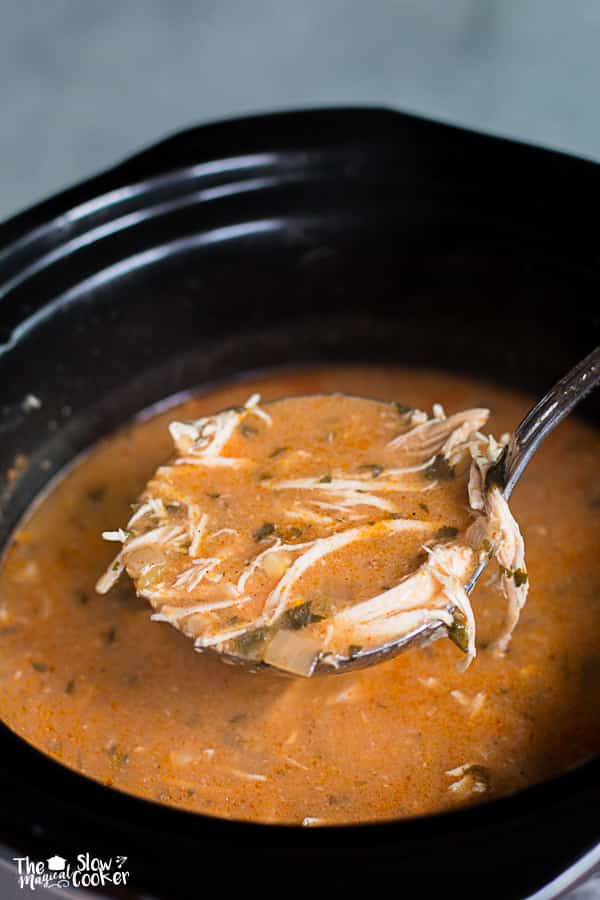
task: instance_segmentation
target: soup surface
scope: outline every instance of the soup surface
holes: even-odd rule
[[[526,541],[531,590],[520,621],[504,658],[491,651],[507,611],[495,571],[483,575],[472,597],[477,624],[477,657],[466,673],[457,671],[458,648],[443,640],[366,671],[301,681],[270,670],[256,674],[224,664],[215,654],[193,652],[188,638],[166,624],[152,623],[148,606],[125,577],[105,596],[95,594],[94,583],[114,554],[100,534],[131,517],[131,506],[156,468],[171,455],[170,420],[193,419],[245,401],[255,391],[267,401],[288,395],[341,392],[428,408],[441,401],[448,411],[489,406],[494,433],[511,430],[530,404],[529,399],[483,383],[433,372],[387,368],[347,367],[276,375],[222,387],[145,421],[132,424],[100,444],[55,486],[15,532],[0,574],[0,715],[9,727],[51,756],[100,782],[154,800],[217,816],[312,825],[390,818],[433,812],[509,792],[563,770],[600,748],[600,711],[595,692],[600,666],[600,573],[598,537],[600,435],[575,419],[563,424],[534,459],[511,502]]]

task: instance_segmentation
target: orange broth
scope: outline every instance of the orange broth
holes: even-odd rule
[[[150,621],[150,609],[125,575],[105,597],[96,595],[93,584],[115,551],[101,539],[101,532],[129,519],[132,505],[155,469],[170,456],[172,445],[166,425],[173,419],[191,419],[243,402],[256,391],[265,401],[286,396],[340,391],[429,409],[437,401],[451,411],[486,405],[493,411],[488,428],[496,435],[515,427],[531,399],[482,382],[437,372],[384,367],[345,367],[279,374],[225,386],[123,429],[102,442],[65,474],[16,530],[0,570],[0,716],[9,727],[44,752],[85,775],[129,793],[194,811],[228,818],[313,825],[385,819],[434,812],[508,793],[561,771],[597,751],[600,744],[600,709],[595,691],[600,667],[600,577],[598,527],[600,512],[600,435],[575,419],[561,425],[532,462],[511,504],[526,541],[531,593],[505,658],[498,658],[488,648],[502,624],[506,604],[492,575],[484,574],[472,598],[478,630],[478,655],[466,673],[456,671],[460,651],[446,639],[369,670],[304,681],[269,671],[256,674],[224,664],[214,653],[194,653],[189,639],[166,624]]]

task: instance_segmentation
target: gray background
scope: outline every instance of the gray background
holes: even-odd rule
[[[600,0],[257,0],[0,0],[0,220],[183,126],[242,113],[297,106],[364,103],[385,104],[459,124],[570,151],[596,160],[600,159]],[[582,887],[571,897],[600,899],[600,885]],[[13,896],[13,884],[0,878],[0,896],[5,900]]]
[[[303,105],[381,103],[600,159],[600,122],[598,95],[600,68],[600,0],[323,0],[0,0],[0,220],[46,195],[88,175],[168,133],[197,122],[260,110]]]

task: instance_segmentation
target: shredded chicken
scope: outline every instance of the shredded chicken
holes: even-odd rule
[[[176,448],[180,455],[177,464],[216,465],[226,465],[237,466],[242,465],[244,461],[223,455],[223,451],[238,425],[249,415],[257,416],[270,425],[272,418],[259,407],[260,396],[256,394],[250,397],[243,407],[225,410],[212,416],[185,423],[173,422],[168,426]]]
[[[437,404],[434,407],[434,416],[392,440],[389,445],[391,449],[421,457],[428,457],[439,452],[442,448],[460,442],[464,442],[470,434],[479,430],[486,423],[490,412],[486,409],[474,409],[457,413],[447,418],[441,406]]]
[[[326,648],[336,654],[344,646],[354,643],[366,648],[388,642],[398,635],[414,633],[428,622],[439,621],[451,627],[454,621],[453,609],[458,609],[465,617],[468,637],[467,664],[476,656],[475,641],[475,623],[470,602],[463,585],[469,573],[473,570],[476,557],[470,548],[458,544],[453,546],[440,545],[429,551],[428,559],[415,573],[402,580],[398,585],[366,601],[354,605],[332,617],[334,629]]]
[[[488,539],[501,570],[501,586],[508,603],[507,618],[502,632],[495,642],[494,648],[497,653],[503,654],[507,648],[527,598],[529,584],[525,561],[524,543],[519,527],[498,487],[494,487],[486,493],[484,510]]]
[[[522,535],[499,488],[486,486],[487,471],[497,462],[509,438],[505,434],[499,441],[482,433],[489,411],[475,408],[447,416],[441,404],[434,404],[432,417],[420,410],[401,412],[384,406],[386,427],[401,432],[389,435],[379,452],[385,455],[385,466],[372,458],[315,476],[314,455],[304,448],[284,446],[269,450],[263,463],[239,453],[243,441],[236,433],[254,441],[259,431],[276,442],[277,414],[261,408],[259,395],[252,395],[244,405],[190,422],[173,422],[169,425],[177,456],[159,469],[125,528],[104,532],[104,539],[123,543],[120,551],[96,585],[101,594],[109,590],[126,568],[138,590],[154,607],[153,620],[171,624],[193,637],[197,651],[211,646],[235,655],[246,654],[297,674],[310,675],[319,660],[334,666],[353,653],[425,633],[431,638],[447,633],[464,652],[464,668],[476,657],[476,622],[466,588],[477,569],[494,556],[500,567],[502,588],[508,601],[508,613],[494,651],[505,652],[527,596],[528,581]],[[303,586],[310,572],[350,546],[360,548],[401,533],[412,534],[426,557],[405,577],[366,599],[343,604],[314,617],[303,597]],[[194,500],[173,492],[178,466],[203,465],[215,479],[254,478],[255,490],[270,503],[283,531],[268,521],[253,532],[254,551],[248,556],[243,519],[227,518],[229,505],[209,507],[208,498],[220,498],[221,492],[198,494]],[[417,506],[418,495],[443,488],[443,481],[462,478],[472,521],[461,533],[430,515],[422,518],[400,512],[408,502]],[[321,439],[337,463],[334,431],[329,431]],[[252,426],[240,424],[249,416],[257,420]],[[208,477],[191,473],[185,478]]]
[[[471,458],[468,486],[469,503],[472,509],[481,513],[467,532],[466,540],[479,549],[483,561],[488,557],[495,556],[501,572],[501,587],[508,603],[507,618],[502,632],[495,642],[494,649],[496,653],[503,654],[507,648],[527,598],[529,584],[525,558],[524,541],[517,522],[511,512],[508,504],[497,484],[486,489],[486,477],[490,467],[498,461],[510,437],[505,434],[499,443],[492,436],[486,437],[478,433],[466,446]]]
[[[381,522],[371,526],[355,528],[344,531],[323,539],[318,539],[297,559],[267,598],[264,609],[263,619],[270,624],[277,619],[285,609],[291,592],[296,584],[309,568],[329,554],[334,552],[351,543],[369,540],[378,535],[406,530],[420,530],[427,532],[432,530],[431,523],[416,522],[412,520],[399,519]]]
[[[380,478],[376,480],[363,477],[353,477],[353,478],[333,476],[330,481],[325,482],[317,478],[288,479],[283,481],[275,481],[267,487],[272,490],[279,491],[290,489],[301,490],[312,490],[322,493],[334,495],[338,504],[349,501],[347,505],[358,505],[359,503],[387,508],[375,494],[375,490],[380,493],[404,491],[420,492],[430,487],[417,482],[402,481],[403,476],[422,471],[429,464],[433,462],[433,458],[423,465],[391,470],[392,478]],[[358,493],[365,490],[366,485],[371,488],[371,492],[362,494]]]

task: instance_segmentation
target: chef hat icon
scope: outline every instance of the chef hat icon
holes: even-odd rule
[[[60,856],[54,855],[47,860],[48,864],[48,869],[51,871],[59,871],[64,870],[66,864],[66,860]]]

